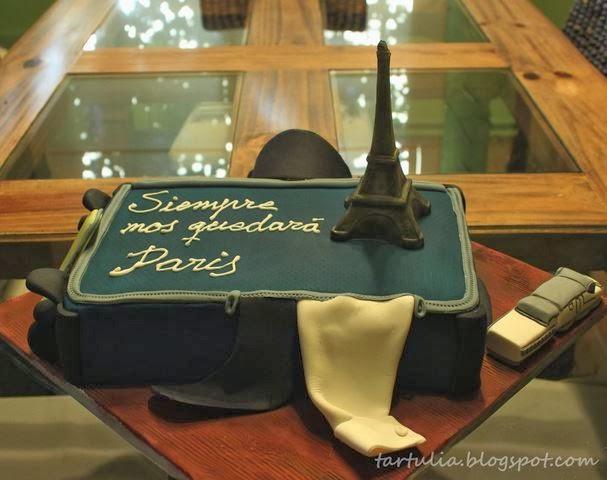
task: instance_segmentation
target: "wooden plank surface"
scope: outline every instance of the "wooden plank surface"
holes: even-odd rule
[[[559,136],[588,178],[590,185],[600,194],[603,202],[607,201],[607,148],[606,136],[607,114],[607,80],[575,47],[561,31],[528,0],[489,1],[485,0],[462,0],[492,43],[511,65],[512,70]]]
[[[329,69],[334,70],[376,69],[375,47],[361,46],[284,45],[249,45],[187,50],[163,48],[146,49],[126,48],[100,49],[83,53],[70,69],[71,74],[88,74],[100,72],[124,74],[133,73],[182,72],[209,71],[257,71],[280,70],[288,66],[289,70]],[[482,43],[418,44],[391,45],[391,68],[421,69],[425,70],[440,69],[478,69],[507,68],[508,64],[490,43]]]
[[[247,45],[320,45],[322,42],[323,22],[320,2],[305,0],[255,0],[253,7],[250,14],[251,17],[248,24]]]
[[[309,70],[305,71],[280,70],[271,72],[247,73],[244,79],[235,130],[234,149],[231,159],[230,177],[246,177],[263,145],[276,134],[287,129],[296,128],[313,130],[336,147],[337,139],[329,76],[326,71]]]
[[[245,73],[242,86],[235,128],[234,149],[232,154],[229,175],[235,177],[245,177],[251,169],[258,154],[265,143],[277,133],[292,128],[312,129],[336,147],[337,137],[328,70],[311,69],[307,70],[292,70],[286,61],[284,69]],[[247,44],[253,46],[321,46],[323,22],[320,2],[308,2],[304,0],[258,0],[251,14]]]
[[[0,64],[0,168],[21,138],[26,132],[55,89],[80,53],[84,44],[94,28],[99,24],[109,10],[113,0],[57,0],[34,25],[20,38]]]
[[[199,479],[230,478],[298,479],[315,478],[356,479],[360,478],[403,479],[414,473],[412,468],[377,469],[375,461],[361,456],[334,439],[329,426],[307,397],[305,390],[300,384],[292,403],[274,411],[257,414],[223,416],[213,411],[180,407],[174,404],[151,399],[148,387],[119,389],[99,388],[79,389],[66,383],[56,369],[37,359],[28,348],[26,337],[32,309],[38,299],[36,295],[28,294],[0,305],[0,337],[13,348],[14,352],[75,398],[123,437],[132,443],[153,461],[176,477]],[[455,400],[444,396],[420,394],[409,398],[397,398],[391,412],[398,420],[427,438],[427,442],[412,451],[417,457],[428,457],[433,452],[443,452],[473,430],[594,324],[607,316],[607,307],[603,304],[597,310],[567,333],[556,337],[522,367],[510,368],[489,357],[484,359],[481,390],[469,398]],[[549,274],[482,246],[473,245],[476,267],[479,277],[485,282],[491,297],[494,319],[511,309],[520,298],[526,295],[548,278]],[[392,457],[396,459],[408,452],[399,452]]]
[[[413,176],[422,179],[455,184],[461,187],[467,199],[467,221],[472,234],[496,233],[500,234],[567,233],[607,233],[607,209],[590,187],[585,175],[574,173],[558,174],[510,174],[494,175],[484,174]],[[110,193],[120,184],[133,179],[100,179],[93,181],[78,179],[58,180],[28,180],[0,181],[0,244],[23,242],[48,242],[70,240],[75,236],[78,220],[86,211],[81,203],[83,193],[94,186]],[[233,159],[231,175],[245,177],[260,148],[278,130],[295,126],[301,126],[301,122],[314,122],[312,112],[287,108],[276,105],[274,111],[268,111],[265,116],[251,116],[246,120],[256,123],[236,133],[240,148]],[[268,92],[276,88],[273,83],[263,85],[266,76],[259,80]],[[293,85],[293,77],[288,75],[278,80]],[[249,137],[245,132],[260,131],[258,136]],[[328,123],[324,135],[331,139]],[[306,91],[307,95],[314,95],[314,91]],[[303,113],[307,118],[297,118]]]
[[[337,141],[328,69],[372,69],[376,65],[372,47],[335,47],[322,45],[322,13],[319,2],[300,0],[259,0],[250,4],[247,45],[180,51],[169,49],[102,49],[80,55],[81,46],[111,5],[112,0],[60,0],[11,51],[0,71],[0,165],[24,134],[67,70],[78,73],[109,72],[117,73],[175,71],[238,70],[246,72],[238,100],[231,176],[246,176],[264,142],[285,128],[307,128],[318,132],[335,145]],[[437,176],[430,179],[461,185],[469,203],[468,218],[473,234],[566,233],[590,234],[607,232],[607,213],[602,206],[607,200],[607,144],[602,140],[607,118],[607,82],[527,0],[464,0],[466,5],[493,43],[449,44],[408,44],[392,46],[392,65],[401,68],[501,68],[510,65],[541,111],[553,125],[584,172],[580,174],[499,175],[459,175]],[[78,217],[83,213],[80,203],[81,193],[94,185],[111,190],[117,182],[73,180],[0,182],[0,240],[4,248],[16,242],[43,242],[72,239]],[[42,200],[39,192],[44,191],[50,200]]]

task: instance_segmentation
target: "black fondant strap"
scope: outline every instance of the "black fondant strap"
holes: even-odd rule
[[[82,200],[84,207],[91,211],[98,209],[104,209],[110,201],[111,197],[105,193],[100,190],[94,188],[86,191],[84,195]]]
[[[534,295],[525,297],[519,301],[515,309],[520,313],[546,326],[551,324],[556,319],[560,312],[560,308],[552,302],[544,298]]]
[[[516,310],[525,315],[545,325],[550,325],[566,307],[571,301],[588,290],[590,283],[579,274],[568,269],[562,269],[556,276],[545,282],[541,285],[529,296],[525,297],[518,302]]]
[[[60,303],[57,307],[57,315],[55,323],[55,336],[58,347],[59,358],[59,362],[62,367],[65,378],[71,383],[78,385],[82,385],[83,381],[82,368],[80,320],[78,314],[64,308]]]
[[[33,271],[27,276],[26,283],[26,287],[33,292],[48,298],[56,304],[60,304],[63,303],[63,297],[66,289],[67,279],[66,273],[60,270],[52,268],[41,268]]]
[[[593,292],[597,282],[592,278],[565,267],[561,267],[556,274],[557,276],[566,278],[576,282],[582,285],[586,291]]]
[[[153,392],[178,402],[194,405],[228,409],[261,411],[276,408],[288,400],[292,392],[296,323],[296,302],[292,300],[264,298],[247,298],[240,301],[238,316],[238,328],[233,352],[223,366],[199,383],[171,386],[153,386]]]
[[[28,332],[28,343],[32,351],[38,356],[51,363],[55,363],[58,359],[58,354],[55,333],[55,321],[57,313],[56,305],[52,300],[44,299],[34,307],[34,314],[35,322],[32,323]]]
[[[576,281],[560,276],[556,276],[541,285],[534,291],[532,295],[539,296],[556,305],[559,310],[563,310],[574,298],[582,294],[586,290],[585,286]]]

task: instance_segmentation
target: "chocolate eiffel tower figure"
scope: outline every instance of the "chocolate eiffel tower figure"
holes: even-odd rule
[[[399,152],[395,145],[392,117],[390,86],[390,52],[385,42],[381,40],[377,47],[378,68],[377,75],[375,118],[371,150],[368,156],[366,170],[355,192],[346,199],[347,210],[344,216],[331,231],[331,240],[342,241],[353,239],[380,239],[410,249],[422,248],[425,241],[416,219],[430,214],[430,203],[417,192],[412,182],[402,171],[399,160]]]

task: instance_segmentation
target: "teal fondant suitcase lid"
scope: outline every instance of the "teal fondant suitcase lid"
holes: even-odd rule
[[[105,210],[95,238],[79,256],[70,275],[66,300],[78,304],[103,303],[224,301],[237,296],[325,299],[340,295],[377,300],[412,294],[423,300],[426,310],[438,312],[466,311],[478,305],[478,292],[461,196],[457,188],[417,181],[416,186],[432,204],[432,214],[419,220],[426,244],[421,250],[408,250],[377,240],[330,241],[330,230],[344,213],[344,199],[356,188],[357,180],[332,180],[289,181],[250,179],[208,180],[189,181],[152,181],[121,185]]]

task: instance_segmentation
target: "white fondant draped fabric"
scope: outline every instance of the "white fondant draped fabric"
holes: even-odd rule
[[[308,392],[312,400],[330,424],[336,437],[357,451],[367,456],[372,456],[415,446],[424,442],[425,438],[402,425],[389,413],[398,365],[410,327],[414,306],[414,297],[406,296],[383,302],[359,300],[351,297],[340,296],[327,301],[301,300],[298,304],[298,325],[305,377]]]

